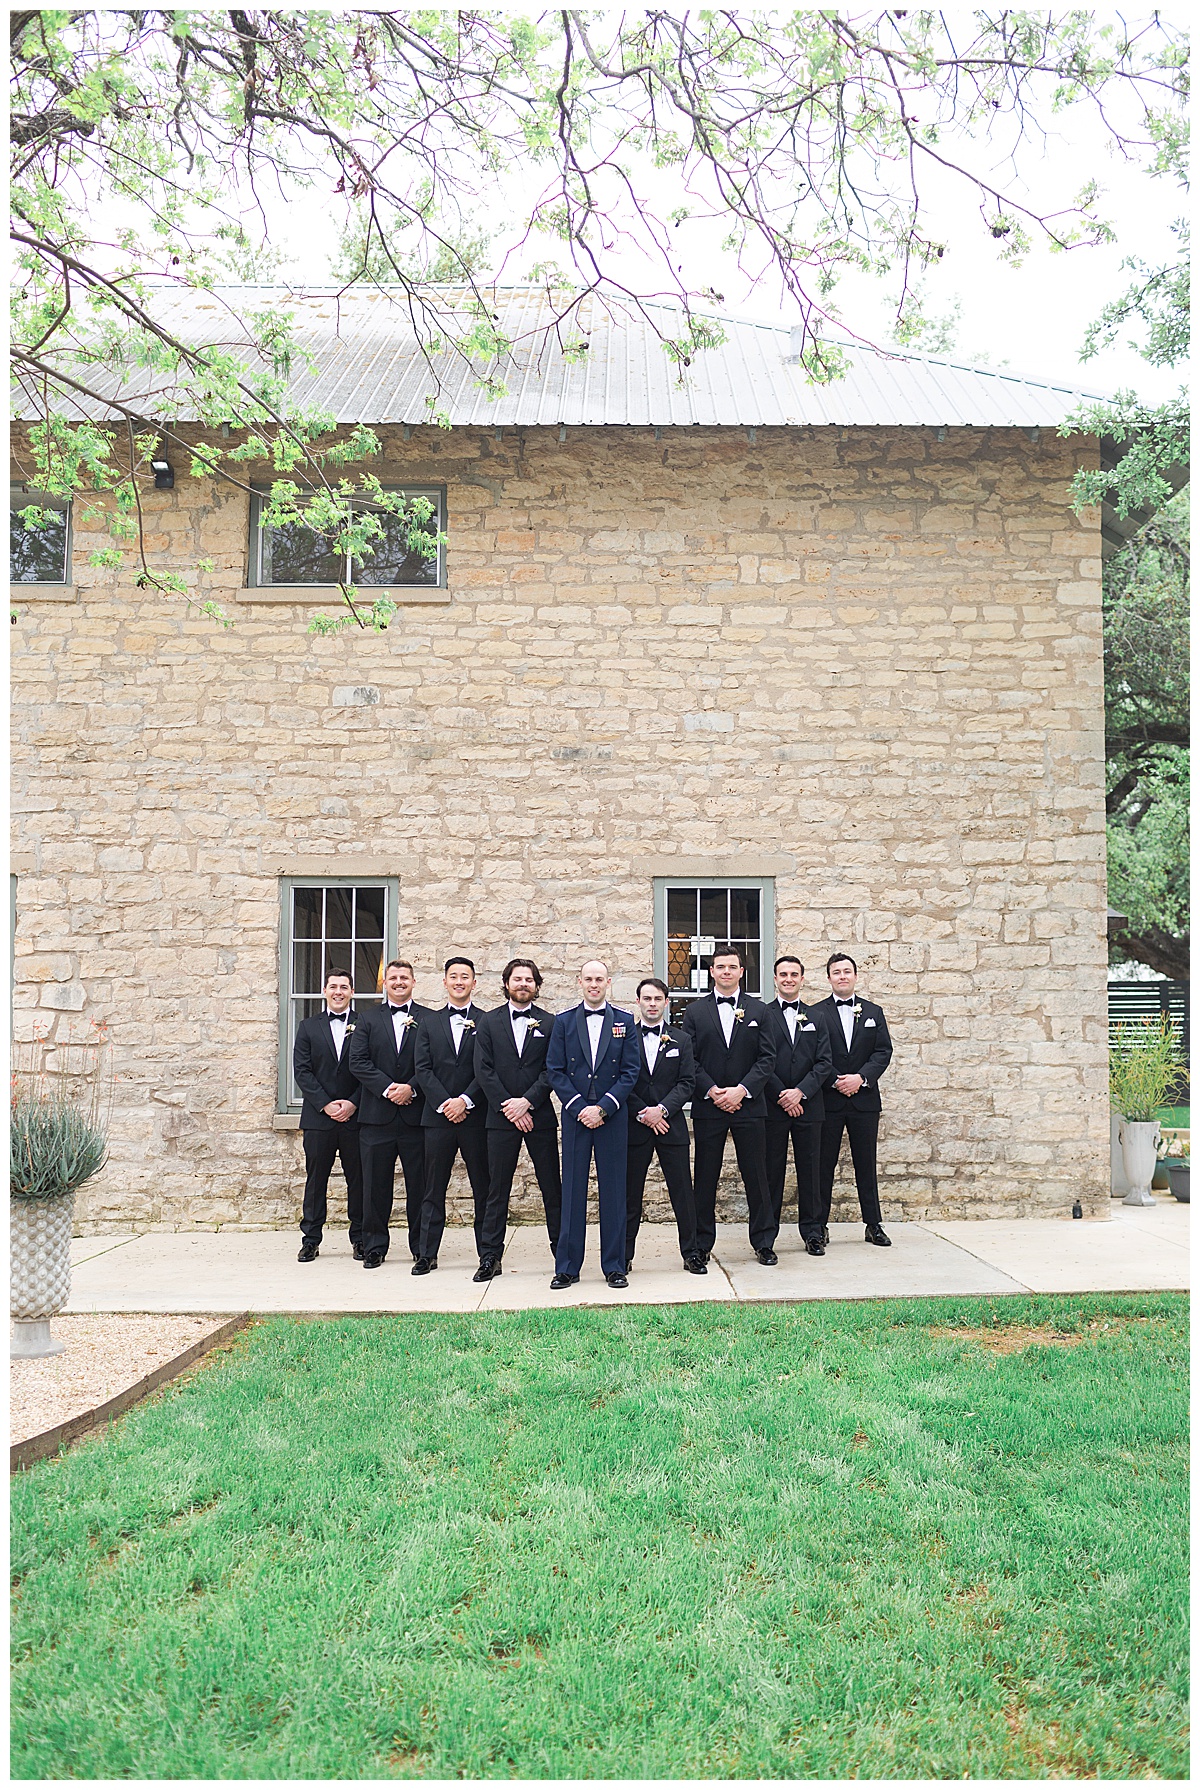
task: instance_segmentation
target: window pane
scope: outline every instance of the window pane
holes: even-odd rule
[[[319,938],[322,934],[322,914],[323,890],[319,888],[298,888],[293,891],[293,935],[294,939]]]
[[[729,897],[730,907],[730,938],[735,941],[760,939],[760,893],[757,889],[730,889]]]
[[[348,944],[339,942],[325,947],[323,955],[323,966],[322,987],[332,970],[352,975],[352,947]]]
[[[373,551],[354,563],[355,582],[368,586],[392,585],[437,585],[438,557],[436,549],[429,556],[411,543],[414,535],[436,536],[440,531],[440,507],[436,495],[431,493],[428,500],[434,505],[427,519],[407,505],[404,512],[376,511],[384,534],[373,543]]]
[[[711,936],[718,942],[728,939],[728,890],[723,889],[701,889],[699,902],[700,932],[701,936]]]
[[[667,931],[669,937],[690,937],[694,935],[697,913],[696,899],[697,889],[680,887],[667,889]]]
[[[295,1030],[301,1020],[320,1012],[323,1006],[323,998],[318,996],[294,1000],[292,1004],[293,1012],[293,1024],[292,1041],[294,1045]]]
[[[352,936],[353,889],[332,887],[326,890],[326,911],[325,934],[327,939],[349,940]]]
[[[383,948],[381,943],[361,943],[356,945],[354,955],[356,999],[380,993],[382,989]]]
[[[319,994],[322,985],[323,955],[321,944],[315,942],[297,942],[293,946],[293,993],[300,995]]]
[[[68,511],[61,501],[32,491],[11,494],[10,529],[10,577],[12,582],[38,582],[65,583],[67,575]],[[21,514],[22,509],[35,505],[51,512],[31,528],[27,528]]]
[[[689,990],[691,986],[691,974],[693,960],[688,939],[669,941],[667,947],[667,974],[666,979],[671,990]]]
[[[747,962],[742,984],[743,990],[748,993],[758,993],[761,989],[761,952],[758,944],[745,944],[742,949]]]
[[[355,936],[361,939],[382,939],[384,935],[384,913],[385,893],[383,889],[360,888],[355,891],[356,909]]]
[[[343,556],[335,552],[325,537],[300,522],[263,530],[262,576],[264,584],[336,584],[342,580],[346,563]]]

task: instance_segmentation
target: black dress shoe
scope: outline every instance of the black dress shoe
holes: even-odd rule
[[[865,1240],[880,1247],[891,1247],[891,1241],[884,1230],[881,1224],[866,1224],[865,1229]]]
[[[363,1261],[363,1250],[360,1242],[353,1245],[353,1259],[356,1261]]]
[[[701,1254],[685,1257],[683,1263],[685,1271],[697,1275],[707,1275],[707,1270],[705,1259]]]
[[[319,1245],[309,1240],[303,1240],[297,1258],[297,1262],[306,1263],[317,1259],[319,1252]]]
[[[822,1227],[821,1241],[827,1248],[830,1244],[830,1233],[827,1225]]]
[[[773,1266],[778,1264],[778,1258],[776,1252],[769,1248],[762,1248],[755,1251],[757,1261],[762,1265]]]
[[[480,1260],[479,1267],[472,1279],[476,1283],[486,1282],[501,1275],[502,1271],[501,1261],[496,1258],[487,1257]]]
[[[385,1252],[381,1249],[371,1249],[363,1254],[363,1263],[364,1269],[372,1269],[381,1267],[385,1259]]]
[[[805,1250],[809,1255],[821,1257],[825,1255],[825,1245],[820,1237],[811,1237],[805,1240]]]
[[[633,1258],[631,1257],[625,1262],[625,1273],[628,1274],[632,1271],[633,1265]]]
[[[606,1275],[606,1280],[607,1284],[610,1288],[619,1289],[627,1288],[629,1284],[627,1276],[621,1272],[615,1272]]]
[[[551,1290],[561,1290],[576,1284],[579,1279],[578,1275],[556,1273],[550,1284]]]
[[[410,1273],[415,1276],[427,1275],[437,1267],[436,1258],[417,1257],[414,1262]]]

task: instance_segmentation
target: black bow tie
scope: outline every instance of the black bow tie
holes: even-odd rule
[[[339,1013],[336,1013],[331,1010],[327,1010],[329,1016],[331,1020],[337,1020],[346,1021],[350,1016],[349,1009]]]
[[[717,996],[717,1004],[728,1004],[731,1006],[736,1006],[736,997],[729,997]]]
[[[660,1036],[662,1029],[661,1024],[653,1026],[645,1025],[642,1028],[644,1035],[651,1035]]]
[[[530,1009],[525,1009],[519,1010],[514,1008],[510,1008],[511,1017],[515,1020],[520,1019],[531,1020],[533,1016]]]
[[[799,1011],[799,1001],[782,1001],[781,1006],[784,1011]]]
[[[388,1010],[390,1014],[407,1014],[409,1009],[407,1005],[397,1006],[389,1004]]]
[[[835,997],[835,1005],[842,1007],[852,1007],[856,1004],[853,999],[841,999]]]

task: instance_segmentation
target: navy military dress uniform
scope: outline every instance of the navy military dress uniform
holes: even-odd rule
[[[306,1168],[301,1224],[302,1240],[319,1246],[326,1218],[328,1181],[335,1162],[339,1157],[346,1184],[350,1242],[360,1252],[363,1223],[362,1181],[358,1111],[362,1091],[351,1070],[349,1046],[358,1022],[353,1006],[340,1016],[326,1009],[303,1020],[298,1027],[293,1052],[294,1077],[303,1097],[300,1120]],[[338,1122],[322,1110],[335,1100],[350,1100],[357,1109],[348,1120]]]
[[[558,1275],[579,1278],[585,1252],[588,1175],[594,1154],[598,1184],[602,1272],[624,1275],[628,1125],[627,1102],[639,1077],[640,1051],[633,1015],[608,1004],[594,1012],[601,1018],[594,1053],[585,1003],[555,1017],[546,1063],[550,1085],[562,1105],[563,1204],[556,1267]],[[593,1131],[579,1123],[580,1111],[595,1104],[605,1112],[605,1122]]]
[[[856,996],[844,1001],[831,996],[812,1009],[825,1023],[831,1043],[832,1069],[824,1091],[825,1117],[822,1126],[820,1174],[822,1223],[828,1225],[834,1179],[844,1134],[848,1133],[861,1216],[867,1227],[882,1225],[876,1162],[881,1103],[877,1082],[889,1065],[894,1051],[883,1012],[878,1005]],[[843,1095],[832,1085],[839,1076],[856,1073],[865,1083],[854,1095]],[[841,1015],[847,1008],[853,1014],[849,1043]]]
[[[829,1035],[823,1020],[804,1002],[779,999],[767,1005],[767,1020],[776,1041],[775,1063],[766,1084],[767,1114],[765,1131],[767,1179],[776,1227],[780,1225],[789,1146],[795,1160],[798,1228],[804,1241],[821,1239],[823,1232],[820,1189],[820,1151],[824,1113],[823,1087],[831,1072],[832,1059]],[[801,1117],[789,1117],[778,1103],[780,1093],[797,1088],[805,1102]]]

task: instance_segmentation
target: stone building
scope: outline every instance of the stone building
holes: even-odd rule
[[[176,470],[173,489],[144,493],[150,555],[163,568],[213,561],[196,590],[224,605],[236,625],[224,631],[177,600],[137,590],[131,572],[89,568],[104,522],[68,516],[18,568],[12,636],[16,1035],[68,1039],[95,1018],[109,1022],[117,1080],[110,1163],[80,1202],[83,1227],[287,1226],[297,1219],[302,1178],[288,1038],[329,961],[353,962],[360,1001],[375,997],[381,959],[399,947],[418,967],[417,998],[438,1002],[443,955],[466,950],[480,966],[482,1004],[500,999],[498,969],[515,952],[541,962],[550,1006],[570,1004],[583,957],[608,957],[617,1000],[630,1000],[640,973],[669,970],[677,1004],[703,985],[706,941],[744,937],[766,992],[775,951],[797,949],[818,998],[830,949],[848,948],[895,1032],[880,1151],[885,1217],[1026,1215],[1108,1210],[1100,517],[1074,514],[1067,485],[1100,445],[1055,433],[1080,394],[996,372],[854,352],[848,378],[826,389],[806,385],[786,329],[729,322],[727,342],[679,377],[643,324],[595,310],[582,364],[535,338],[498,400],[448,365],[437,398],[453,427],[429,424],[430,369],[383,295],[340,302],[316,293],[299,306],[318,367],[301,396],[325,395],[341,423],[377,426],[383,484],[430,494],[447,542],[435,561],[389,573],[399,609],[387,632],[313,636],[310,617],[332,609],[328,566],[298,541],[265,540],[246,492]],[[533,297],[511,294],[508,318],[537,322]]]

